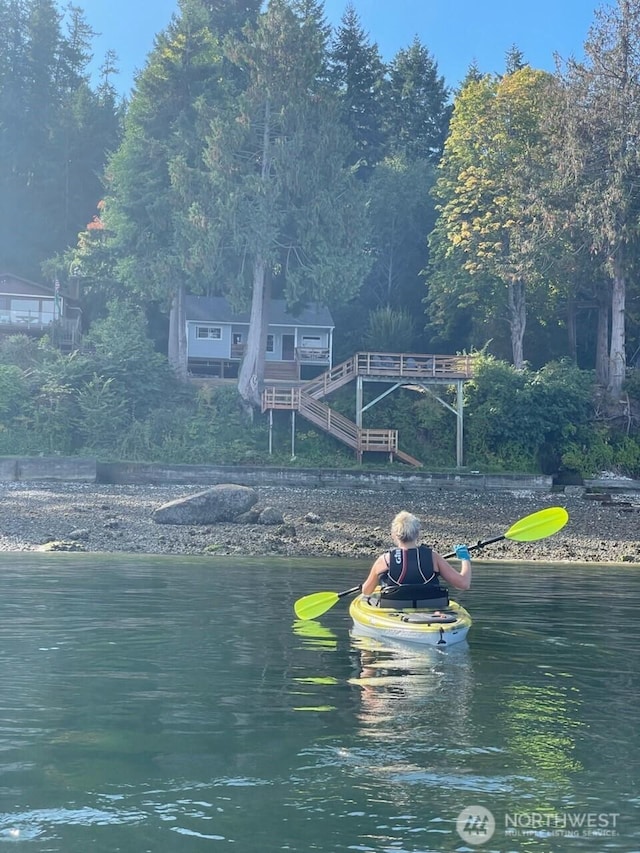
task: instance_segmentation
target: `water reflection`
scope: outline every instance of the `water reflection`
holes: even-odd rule
[[[435,715],[446,708],[452,697],[451,691],[455,691],[456,701],[455,728],[462,732],[467,721],[473,688],[473,674],[469,648],[466,642],[442,649],[435,647],[416,647],[408,644],[388,643],[370,638],[352,636],[353,660],[358,673],[349,679],[349,683],[360,688],[361,708],[358,718],[364,726],[379,726],[383,723],[393,721],[394,725],[376,731],[391,739],[405,736],[404,726],[408,723],[417,728],[425,727],[425,710]]]
[[[305,621],[301,620],[296,620],[293,625],[293,631],[295,635],[301,639],[303,648],[311,648],[336,650],[338,643],[338,637],[336,633],[318,621],[312,620]]]
[[[294,636],[300,640],[300,650],[312,652],[301,659],[305,662],[295,668],[300,674],[292,676],[292,684],[290,691],[293,703],[292,708],[293,712],[322,713],[335,711],[337,706],[327,699],[327,688],[333,687],[339,683],[338,679],[329,673],[324,656],[324,652],[336,652],[338,648],[338,635],[319,621],[311,620],[295,620],[292,628]],[[320,672],[317,667],[323,668]]]
[[[544,685],[534,685],[523,683],[514,683],[505,689],[505,707],[501,716],[504,724],[510,749],[514,758],[524,771],[535,772],[538,777],[558,783],[567,783],[570,775],[583,768],[576,756],[576,742],[584,724],[580,721],[579,704],[575,698],[571,698],[567,689],[552,684]]]

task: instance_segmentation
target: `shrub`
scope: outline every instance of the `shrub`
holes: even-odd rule
[[[592,417],[592,375],[566,362],[551,363],[538,372],[527,370],[516,371],[511,365],[483,355],[478,360],[475,379],[466,388],[466,432],[470,455],[476,464],[484,459],[491,464],[498,464],[503,461],[506,469],[521,470],[543,470],[550,474],[560,466],[563,454],[571,444],[588,434]]]

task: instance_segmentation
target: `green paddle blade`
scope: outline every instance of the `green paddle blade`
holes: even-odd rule
[[[562,507],[550,507],[532,514],[514,523],[504,535],[506,539],[523,542],[533,541],[545,538],[552,535],[564,527],[568,520],[568,512]]]
[[[313,619],[323,614],[339,601],[339,594],[335,592],[318,592],[303,597],[297,600],[294,604],[294,611],[297,617],[302,620],[306,620]]]

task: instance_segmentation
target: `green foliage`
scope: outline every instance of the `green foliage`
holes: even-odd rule
[[[568,443],[589,432],[588,425],[591,407],[592,377],[568,363],[551,363],[537,373],[527,370],[517,371],[510,365],[485,356],[478,359],[474,381],[466,385],[466,433],[468,444],[469,464],[478,465],[484,460],[493,465],[504,464],[504,470],[538,470],[545,467],[552,471],[558,469],[561,457]]]
[[[355,455],[345,447],[340,445],[334,438],[315,429],[295,432],[295,457],[282,451],[282,444],[279,445],[280,451],[272,457],[271,464],[287,464],[299,467],[337,468],[349,468],[355,464]]]
[[[0,421],[4,424],[9,423],[21,413],[27,394],[27,383],[23,371],[15,365],[0,364]]]
[[[47,348],[45,337],[39,341],[35,338],[22,334],[18,334],[0,338],[0,363],[17,366],[24,370],[34,367],[43,362],[43,354]]]
[[[144,324],[134,308],[113,306],[111,315],[93,335],[94,353],[62,355],[45,344],[34,347],[17,338],[0,347],[0,454],[93,454],[100,458],[181,464],[254,464],[350,468],[357,464],[354,453],[320,430],[297,423],[293,460],[291,456],[291,421],[288,413],[274,413],[271,456],[266,415],[248,421],[235,386],[171,388],[164,358],[156,355],[144,337]],[[628,435],[602,423],[594,426],[592,375],[568,363],[552,363],[539,371],[516,371],[511,365],[484,354],[477,357],[476,378],[465,387],[465,450],[467,466],[486,471],[554,472],[565,469],[589,476],[606,469],[627,476],[640,477],[640,441],[632,419]],[[423,462],[427,470],[454,468],[456,428],[454,415],[431,394],[402,389],[383,397],[363,414],[364,426],[398,429],[401,448]],[[328,400],[333,409],[354,420],[353,388],[342,388]],[[455,387],[438,389],[439,400],[455,405]],[[381,394],[379,386],[365,385],[365,404]],[[368,454],[366,465],[388,464],[385,455]],[[9,358],[26,365],[6,363]]]
[[[541,266],[539,234],[541,227],[536,209],[532,203],[533,191],[545,173],[547,160],[544,136],[541,131],[541,106],[550,76],[527,66],[502,77],[485,76],[478,81],[469,81],[458,94],[435,189],[440,215],[430,238],[432,268],[439,273],[430,282],[430,300],[444,297],[438,290],[455,288],[459,303],[476,303],[476,312],[485,318],[500,313],[509,321],[514,363],[522,368],[524,360],[522,350],[527,308],[526,292],[547,285],[539,271]],[[440,321],[436,311],[431,322]]]
[[[429,394],[423,394],[414,403],[413,410],[415,417],[414,423],[418,430],[419,444],[413,448],[403,430],[400,439],[402,447],[422,461],[427,468],[452,468],[456,458],[456,423],[453,414]],[[446,399],[453,405],[453,390],[450,395],[446,393],[438,395]]]
[[[617,434],[603,427],[598,427],[584,443],[570,442],[562,456],[562,465],[568,470],[577,472],[584,477],[593,477],[605,472],[636,478],[640,478],[640,439],[629,436]]]
[[[636,403],[640,404],[640,365],[639,367],[632,369],[627,372],[627,376],[622,389],[631,398],[636,401]]]
[[[368,35],[364,30],[354,6],[348,5],[335,34],[331,52],[331,68],[332,82],[339,93],[341,118],[353,141],[353,148],[349,156],[349,163],[357,168],[359,176],[363,178],[370,177],[373,167],[384,157],[385,137],[385,120],[384,97],[385,88],[384,67],[377,44],[370,41]]]
[[[392,309],[389,305],[374,310],[369,315],[363,341],[366,348],[372,351],[385,352],[412,352],[416,336],[416,332],[414,319],[405,311]]]
[[[77,419],[77,413],[72,386],[51,376],[42,384],[35,395],[32,427],[34,435],[39,438],[39,451],[49,454],[59,453],[66,455],[73,451],[73,425]]]
[[[438,74],[437,64],[427,49],[416,36],[409,48],[400,50],[393,59],[389,69],[389,119],[388,135],[391,149],[396,152],[403,152],[413,159],[426,160],[437,163],[440,158],[447,132],[451,109],[448,103],[449,92],[445,86],[444,78]]]
[[[262,421],[254,424],[246,420],[236,388],[221,387],[216,389],[206,388],[199,391],[190,400],[175,406],[154,409],[143,420],[134,420],[114,449],[114,457],[135,461],[158,461],[177,464],[227,464],[260,463],[267,452],[266,424]]]
[[[79,411],[78,425],[80,436],[84,443],[83,453],[98,452],[112,446],[114,435],[119,435],[127,423],[126,401],[119,396],[114,386],[114,377],[106,378],[94,374],[91,380],[83,385],[77,392],[77,403]]]
[[[168,366],[166,358],[156,351],[148,335],[147,322],[141,310],[128,303],[112,301],[109,305],[109,313],[106,319],[96,322],[86,338],[86,346],[93,351],[93,372],[113,384],[113,393],[117,393],[128,413],[130,420],[144,418],[149,411],[167,402],[177,391],[176,381]]]
[[[435,169],[427,159],[413,160],[398,154],[379,163],[367,185],[370,226],[370,253],[373,257],[373,264],[358,297],[358,303],[362,306],[360,317],[365,316],[367,308],[376,308],[388,305],[397,310],[409,310],[415,317],[417,326],[422,324],[424,285],[420,272],[428,264],[428,247],[425,235],[432,229],[436,218],[434,201],[430,194],[435,178]]]

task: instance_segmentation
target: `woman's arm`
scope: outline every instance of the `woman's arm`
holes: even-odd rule
[[[464,590],[469,589],[471,585],[472,573],[471,563],[470,559],[462,559],[459,572],[452,566],[440,555],[436,551],[432,552],[434,563],[445,582],[457,589]]]
[[[387,555],[381,555],[376,560],[371,568],[369,575],[362,585],[362,594],[369,595],[373,593],[379,582],[379,576],[388,570],[388,566],[385,557]]]

